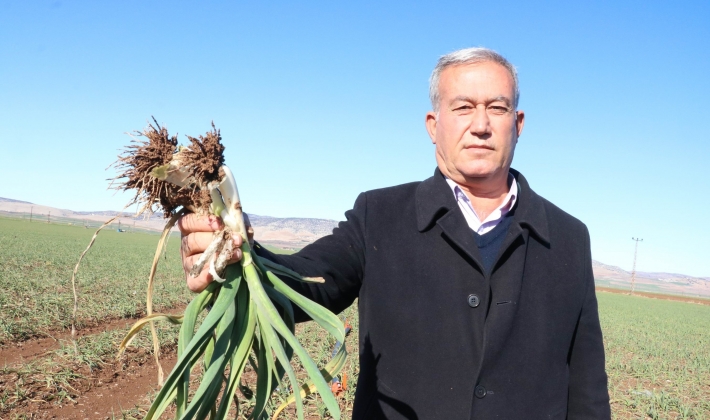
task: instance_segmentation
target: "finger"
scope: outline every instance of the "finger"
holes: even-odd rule
[[[178,227],[182,235],[184,236],[194,232],[213,232],[223,228],[222,220],[218,217],[213,215],[200,215],[193,213],[188,213],[180,218],[178,221]]]
[[[243,213],[244,220],[245,224],[245,227],[247,231],[247,237],[250,244],[253,245],[254,235],[254,230],[250,222],[248,215],[245,213]]]
[[[212,242],[214,239],[214,233],[208,232],[195,232],[181,238],[181,254],[185,257],[203,253]]]
[[[236,263],[240,261],[242,257],[242,252],[239,248],[235,248],[232,256],[228,262],[228,264],[231,264]]]
[[[209,268],[205,267],[201,273],[197,277],[193,277],[187,276],[187,285],[188,289],[194,292],[198,293],[204,290],[213,280],[212,276],[209,272]]]
[[[196,255],[194,256],[186,257],[183,261],[183,267],[185,272],[187,285],[190,290],[194,292],[200,292],[210,284],[214,280],[209,272],[209,265],[204,266],[202,272],[196,277],[189,276],[189,272],[194,264],[196,262],[200,255]]]
[[[192,256],[184,256],[182,259],[183,269],[187,277],[188,275],[189,277],[189,272],[191,271],[192,267],[195,263],[199,257],[201,255],[194,255]]]

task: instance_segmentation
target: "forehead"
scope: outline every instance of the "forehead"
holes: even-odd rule
[[[482,62],[471,64],[456,65],[448,67],[441,72],[439,83],[439,89],[441,100],[451,99],[461,95],[483,99],[493,98],[503,96],[511,100],[514,98],[514,80],[507,68],[495,62]]]

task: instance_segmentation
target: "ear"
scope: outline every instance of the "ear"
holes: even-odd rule
[[[433,144],[436,144],[436,137],[437,119],[437,115],[432,110],[426,114],[425,119],[425,123],[426,129],[430,137]]]
[[[524,111],[519,110],[521,111],[516,111],[516,124],[517,138],[518,136],[519,138],[522,133],[524,125],[525,115]]]

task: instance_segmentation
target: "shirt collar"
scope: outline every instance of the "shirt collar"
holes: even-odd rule
[[[444,178],[452,191],[459,206],[465,205],[478,220],[480,225],[503,218],[514,206],[518,195],[518,189],[517,182],[513,174],[509,172],[507,182],[510,186],[509,190],[503,201],[486,219],[481,221],[473,208],[469,198],[455,182],[447,177]]]
[[[417,228],[421,233],[429,230],[434,224],[447,223],[447,216],[455,207],[459,207],[452,192],[439,168],[435,166],[433,176],[419,183],[416,188],[414,199],[417,216]],[[556,208],[532,190],[524,175],[512,168],[508,171],[515,177],[518,194],[515,203],[515,221],[518,226],[528,230],[536,239],[547,246],[550,246],[550,234],[547,213]]]

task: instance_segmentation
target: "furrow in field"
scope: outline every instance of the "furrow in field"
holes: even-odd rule
[[[100,369],[79,368],[77,377],[68,384],[61,387],[69,391],[63,395],[51,395],[51,391],[35,381],[24,381],[25,391],[30,397],[20,401],[8,411],[0,410],[0,419],[9,418],[19,418],[31,412],[33,419],[101,419],[124,418],[124,414],[132,412],[136,414],[149,403],[148,398],[157,388],[157,370],[151,355],[141,351],[133,352],[128,361],[113,361],[103,364]],[[164,350],[161,360],[164,369],[169,372],[177,361],[174,348]]]
[[[44,333],[45,337],[38,338],[34,338],[19,342],[12,342],[0,347],[0,366],[9,366],[26,363],[36,358],[58,349],[62,340],[66,341],[71,340],[71,334],[70,330],[63,330],[61,331],[49,331]],[[100,324],[91,325],[77,330],[77,338],[88,336],[108,331],[120,330],[124,330],[128,328],[136,322],[138,318],[119,318],[117,319],[112,319]],[[182,305],[166,312],[176,315],[183,313],[186,305]]]

